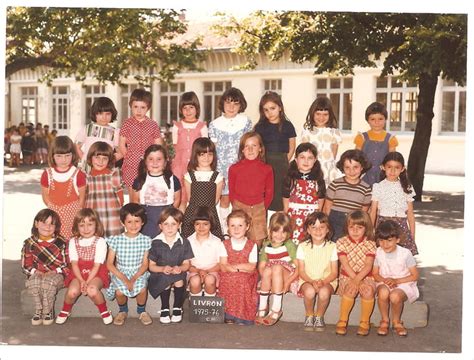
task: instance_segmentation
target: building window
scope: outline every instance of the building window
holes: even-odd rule
[[[330,99],[336,116],[338,121],[338,128],[342,130],[352,130],[352,82],[353,82],[351,77],[337,78],[320,78],[316,79],[316,97],[325,96]]]
[[[31,123],[36,124],[38,117],[38,87],[21,87],[21,122],[26,123],[24,124]]]
[[[65,86],[56,86],[52,88],[52,104],[53,108],[52,121],[52,128],[59,131],[64,130],[70,130],[69,117],[69,87]]]
[[[280,79],[273,79],[269,80],[264,80],[264,93],[267,91],[271,91],[275,92],[281,96],[282,82],[282,80]]]
[[[416,126],[416,113],[418,97],[418,91],[416,82],[401,81],[398,77],[378,77],[376,85],[376,101],[382,103],[386,106],[389,118],[386,124],[387,131],[414,131]]]
[[[466,131],[466,88],[460,86],[452,80],[443,80],[442,94],[442,108],[441,131],[443,133],[460,133]]]
[[[180,82],[178,83],[160,83],[160,125],[164,126],[167,124],[171,125],[173,121],[179,121],[179,100],[182,94],[185,90],[185,82]]]
[[[118,122],[117,126],[121,126],[122,122],[131,116],[130,106],[129,105],[129,101],[131,94],[135,89],[140,88],[144,88],[136,84],[122,84],[120,88],[121,93],[120,96],[120,108],[117,108],[118,112]],[[148,109],[147,116],[152,117],[152,109]],[[144,89],[149,90],[149,87]]]
[[[218,108],[219,101],[224,91],[232,86],[231,81],[219,81],[217,82],[204,82],[204,116],[204,120],[209,122],[222,114]]]
[[[85,123],[87,124],[91,122],[90,115],[90,109],[95,100],[100,97],[105,96],[105,85],[86,85],[85,88]]]

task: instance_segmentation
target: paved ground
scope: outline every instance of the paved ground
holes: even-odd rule
[[[20,271],[19,254],[23,240],[29,235],[31,222],[37,211],[43,207],[39,193],[39,177],[42,171],[37,168],[27,168],[16,171],[5,168],[4,187],[2,309],[1,358],[17,358],[21,353],[34,350],[47,354],[72,350],[61,346],[82,346],[76,350],[92,352],[95,358],[101,351],[110,355],[111,350],[119,354],[142,353],[148,355],[158,347],[160,356],[165,356],[166,348],[176,348],[188,355],[222,356],[222,352],[213,349],[248,349],[243,355],[254,354],[250,349],[261,350],[305,350],[358,351],[352,355],[375,356],[380,352],[410,352],[403,354],[413,356],[412,352],[438,354],[466,356],[466,348],[462,351],[463,238],[464,234],[464,178],[434,175],[427,175],[425,181],[425,194],[430,201],[416,204],[417,238],[420,254],[417,258],[421,274],[420,283],[422,298],[430,307],[429,326],[411,330],[407,338],[399,338],[392,334],[384,338],[377,336],[374,331],[365,339],[355,336],[356,328],[350,328],[347,337],[335,336],[333,326],[323,333],[310,333],[302,331],[301,324],[280,322],[271,328],[202,324],[190,324],[186,320],[180,325],[163,326],[156,322],[145,329],[136,319],[129,319],[124,327],[104,326],[97,318],[72,318],[63,326],[31,327],[29,318],[22,315],[19,304],[24,278]],[[284,351],[264,352],[275,357],[286,357],[296,353]],[[226,357],[236,352],[226,352]],[[37,348],[32,345],[48,345]],[[118,347],[128,347],[119,351]],[[196,353],[205,349],[205,353]]]

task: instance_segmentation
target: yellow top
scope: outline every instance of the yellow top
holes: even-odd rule
[[[370,130],[366,133],[368,133],[369,140],[382,142],[384,140],[387,133],[385,130],[378,133],[373,132],[375,131]],[[359,132],[354,139],[354,142],[356,146],[356,148],[361,149],[364,143],[364,139],[363,134]],[[391,135],[390,139],[389,140],[389,148],[395,148],[399,145],[398,141],[395,136]]]

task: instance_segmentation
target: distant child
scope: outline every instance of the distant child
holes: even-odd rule
[[[151,274],[149,281],[149,289],[151,296],[155,299],[160,295],[161,302],[160,323],[165,324],[174,323],[178,323],[182,321],[183,307],[185,296],[187,272],[190,266],[190,261],[194,256],[191,246],[188,240],[180,235],[178,231],[181,224],[183,215],[181,211],[175,208],[171,207],[166,209],[160,214],[159,225],[161,232],[152,242],[149,257],[149,270]],[[172,286],[174,289],[174,301],[172,314],[170,312],[170,295]]]
[[[22,137],[19,133],[19,131],[17,128],[13,128],[10,137],[10,149],[9,149],[11,156],[10,163],[10,167],[19,167],[20,165],[20,156],[22,151],[21,147],[21,143]]]
[[[116,298],[119,308],[119,312],[115,317],[113,321],[114,325],[123,325],[128,315],[128,298],[136,297],[137,311],[139,318],[143,325],[150,325],[152,321],[151,317],[145,310],[148,295],[147,284],[149,275],[148,268],[148,255],[151,245],[151,238],[140,233],[141,228],[147,220],[145,210],[141,205],[134,203],[128,203],[121,208],[120,215],[120,219],[125,229],[124,233],[106,239],[109,247],[107,258],[107,267],[110,273],[111,282],[106,292],[107,299],[112,299]]]
[[[359,327],[357,333],[358,335],[365,336],[369,334],[370,326],[370,318],[374,306],[375,284],[372,273],[372,269],[376,250],[376,245],[373,239],[373,227],[369,216],[366,211],[357,210],[348,214],[345,226],[345,232],[347,235],[337,240],[336,244],[339,261],[341,265],[340,269],[338,294],[341,295],[339,320],[336,325],[336,334],[344,336],[347,332],[348,319],[358,293],[361,297],[361,310]]]
[[[211,233],[211,230],[215,224],[216,219],[212,215],[212,213],[207,206],[200,206],[194,211],[193,221],[195,232],[188,237],[194,256],[191,260],[191,265],[188,271],[188,280],[190,296],[215,296],[219,283],[219,278],[220,262],[222,258],[228,256],[221,239]]]
[[[34,132],[33,128],[29,127],[25,127],[23,128],[27,130],[26,131],[23,135],[19,134],[22,136],[21,142],[21,146],[23,158],[23,164],[26,165],[33,165],[34,163],[34,157],[36,150],[36,142],[34,136]]]
[[[384,130],[386,121],[388,114],[385,105],[378,102],[374,102],[367,107],[365,114],[365,118],[371,128],[368,132],[358,133],[355,138],[354,141],[356,148],[363,151],[372,166],[363,177],[363,179],[367,184],[372,185],[380,180],[380,166],[385,155],[389,152],[395,151],[398,144],[396,137]]]
[[[296,251],[297,247],[291,240],[291,219],[285,212],[275,212],[271,217],[269,223],[269,234],[260,251],[258,266],[261,282],[259,293],[259,304],[255,321],[256,324],[273,325],[279,320],[282,315],[282,305],[283,295],[290,290],[296,294],[298,274],[298,269],[296,259]],[[271,308],[268,312],[268,302],[270,296],[271,298]]]
[[[103,237],[104,231],[98,214],[93,209],[85,208],[79,211],[74,220],[72,231],[74,236],[69,242],[69,249],[70,271],[64,282],[65,287],[69,287],[65,295],[62,309],[56,319],[56,324],[64,324],[67,320],[71,313],[72,308],[78,297],[82,295],[87,296],[97,307],[103,322],[107,325],[112,323],[113,319],[100,289],[109,287],[109,275],[105,263],[107,252],[107,243]]]
[[[195,139],[202,137],[208,137],[208,131],[207,124],[203,121],[199,120],[200,112],[200,104],[197,96],[193,91],[182,93],[179,104],[179,115],[182,120],[173,122],[172,133],[172,140],[175,151],[175,155],[172,162],[172,169],[173,173],[180,181],[182,191],[181,196],[180,210],[184,212],[186,204],[189,200],[189,195],[184,185],[184,176],[187,170],[189,162],[192,156],[192,145]]]
[[[400,245],[410,250],[413,255],[417,255],[418,251],[415,241],[415,221],[413,204],[415,193],[408,179],[403,156],[400,152],[389,152],[383,160],[381,166],[382,170],[381,175],[381,182],[373,184],[372,195],[372,204],[370,209],[370,213],[373,224],[377,227],[382,221],[390,219],[397,222],[403,231]]]
[[[219,101],[219,109],[223,114],[209,123],[209,138],[216,144],[217,160],[217,170],[223,176],[225,181],[220,200],[219,211],[221,227],[224,233],[226,233],[226,219],[231,210],[230,205],[228,182],[228,171],[230,166],[238,161],[239,153],[239,145],[242,135],[252,129],[252,121],[243,113],[247,107],[247,103],[243,94],[239,89],[231,87],[225,91]]]
[[[299,273],[299,293],[304,297],[305,317],[304,330],[309,331],[324,331],[325,327],[324,316],[332,296],[335,292],[337,287],[338,267],[338,260],[336,244],[330,241],[332,236],[332,230],[327,215],[320,211],[316,211],[309,215],[306,219],[304,227],[306,231],[305,241],[298,245],[297,254]],[[314,311],[316,296],[318,297],[316,311]]]
[[[87,190],[86,194],[85,207],[94,209],[98,214],[104,228],[105,237],[120,234],[123,230],[120,220],[120,209],[124,202],[123,187],[119,169],[114,167],[115,159],[113,149],[110,145],[102,141],[97,141],[90,146],[87,158],[87,163],[90,169],[87,175]]]
[[[34,136],[36,143],[36,151],[35,155],[36,161],[34,161],[38,164],[46,164],[47,162],[48,148],[48,144],[45,132],[44,132],[42,124],[38,122],[34,131]]]
[[[258,259],[257,246],[254,241],[247,239],[246,233],[249,228],[251,219],[247,213],[242,210],[233,210],[227,219],[230,238],[223,242],[228,256],[222,258],[220,264],[221,267],[219,289],[218,293],[225,301],[225,315],[224,320],[226,324],[253,325],[255,320],[257,307],[257,293],[256,289],[258,273],[256,267]]]
[[[40,180],[42,192],[42,198],[47,207],[57,212],[61,219],[61,235],[67,239],[72,238],[72,227],[75,215],[80,209],[84,207],[86,191],[86,175],[77,167],[79,159],[76,149],[71,139],[66,136],[57,136],[54,140],[49,150],[48,161],[50,167],[44,170]]]
[[[251,218],[251,222],[249,230],[249,237],[256,242],[260,247],[267,234],[266,223],[266,212],[273,198],[273,171],[270,165],[265,164],[265,150],[261,136],[257,132],[251,131],[243,135],[240,141],[239,152],[239,161],[229,168],[229,197],[231,201],[233,209],[243,209]]]
[[[172,174],[171,167],[166,148],[161,145],[154,144],[149,146],[146,150],[138,168],[138,176],[135,180],[130,195],[130,202],[139,203],[144,207],[147,215],[147,220],[141,231],[143,234],[153,238],[160,232],[158,228],[158,221],[160,217],[160,213],[166,208],[173,206],[178,208],[181,196],[181,188],[178,178]]]
[[[296,134],[294,126],[286,117],[283,104],[280,95],[274,92],[268,91],[262,96],[259,106],[260,118],[254,129],[262,137],[265,150],[265,154],[266,162],[272,167],[274,184],[274,196],[268,210],[272,211],[283,211],[282,193],[283,185],[283,180],[287,173],[290,161],[295,151],[296,143]]]
[[[332,241],[337,241],[340,237],[344,235],[343,230],[345,226],[347,214],[354,210],[359,210],[368,211],[371,200],[371,187],[365,181],[361,180],[361,176],[370,168],[370,164],[362,151],[355,149],[344,151],[337,163],[337,167],[344,173],[343,177],[335,179],[328,187],[326,195],[326,199],[323,210],[329,217],[330,222],[334,232]]]
[[[301,142],[309,142],[313,144],[317,147],[318,157],[324,176],[326,186],[328,186],[333,180],[342,176],[341,172],[336,168],[336,157],[339,145],[342,141],[342,137],[338,126],[336,117],[330,99],[324,96],[320,96],[315,99],[309,108],[308,112],[301,136]]]
[[[124,182],[128,188],[129,195],[131,193],[133,183],[137,176],[139,163],[144,156],[145,151],[150,145],[155,144],[163,145],[164,143],[158,123],[146,116],[152,105],[152,94],[148,91],[140,88],[133,90],[130,97],[129,104],[132,116],[124,121],[120,131],[119,150],[124,158],[122,168]]]
[[[86,164],[90,146],[97,141],[101,141],[110,145],[115,152],[115,160],[118,160],[122,158],[122,154],[118,151],[120,135],[120,130],[109,124],[117,119],[117,111],[113,102],[109,97],[100,97],[95,99],[90,109],[89,115],[91,122],[82,127],[76,136],[75,140],[76,148],[81,160],[83,168],[87,170]]]
[[[214,235],[221,238],[223,237],[216,206],[221,196],[224,180],[221,174],[216,171],[217,157],[215,144],[209,138],[205,137],[200,137],[193,142],[191,159],[188,165],[188,171],[184,176],[184,180],[186,191],[189,197],[189,202],[184,213],[182,229],[181,234],[187,238],[194,232],[194,226],[193,219],[194,213],[198,207],[204,206],[208,207],[213,218],[214,227],[210,230]]]
[[[283,196],[284,211],[287,212],[292,220],[292,224],[293,232],[292,239],[297,245],[303,240],[305,235],[304,228],[304,223],[308,215],[314,212],[322,209],[326,195],[326,186],[324,182],[324,176],[317,158],[317,149],[312,143],[301,143],[296,149],[295,158],[291,163],[287,174],[284,181]]]
[[[31,319],[32,325],[51,325],[54,321],[54,304],[57,292],[63,287],[64,277],[69,271],[66,260],[67,252],[67,243],[65,239],[59,235],[60,229],[60,219],[58,214],[50,209],[43,209],[36,214],[31,231],[31,237],[25,240],[21,252],[21,262],[22,270],[27,276],[26,287],[33,298],[35,306],[35,313]]]
[[[373,271],[374,278],[377,283],[377,289],[378,305],[381,316],[381,319],[377,334],[383,336],[388,334],[389,326],[389,310],[391,307],[392,317],[392,327],[398,336],[406,336],[407,332],[401,320],[401,315],[405,301],[412,303],[419,297],[419,291],[417,287],[418,271],[416,267],[416,261],[410,251],[397,245],[400,241],[402,234],[402,230],[396,222],[391,220],[387,220],[380,223],[376,232],[376,239],[379,244],[376,253]]]

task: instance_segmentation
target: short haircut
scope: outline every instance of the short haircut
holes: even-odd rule
[[[59,216],[55,211],[48,208],[47,208],[40,210],[35,217],[33,223],[32,227],[31,232],[34,237],[39,238],[39,232],[36,226],[36,222],[46,222],[48,218],[50,218],[51,216],[52,224],[55,226],[54,235],[56,237],[59,235],[61,226],[61,221]]]
[[[72,153],[72,158],[71,165],[77,166],[80,159],[75,146],[72,140],[67,136],[56,136],[53,141],[49,150],[48,155],[48,162],[50,167],[55,167],[56,165],[54,159],[54,154],[65,154]]]
[[[388,117],[388,113],[386,108],[385,105],[379,102],[372,102],[367,108],[365,112],[365,118],[367,122],[369,117],[369,116],[375,114],[379,114],[383,115],[386,120]]]
[[[193,214],[192,220],[193,226],[196,221],[207,221],[209,222],[211,226],[211,230],[213,229],[215,225],[214,218],[208,206],[200,206],[198,207],[197,207]]]
[[[292,236],[292,232],[291,219],[287,213],[280,211],[276,212],[270,217],[268,229],[268,237],[271,242],[272,238],[272,232],[278,231],[281,227],[286,234],[285,242]]]
[[[95,222],[96,227],[94,235],[100,237],[104,237],[104,228],[99,216],[97,212],[90,208],[84,208],[76,213],[73,221],[72,232],[75,237],[80,237],[79,225],[85,218],[89,218]]]
[[[179,115],[182,119],[185,116],[182,114],[182,110],[184,106],[188,105],[192,105],[195,107],[196,111],[196,118],[199,119],[200,113],[200,105],[199,100],[195,92],[191,91],[190,92],[186,92],[182,94],[180,99],[178,109],[179,107]]]
[[[324,213],[320,211],[316,211],[308,215],[304,222],[304,226],[303,227],[305,232],[305,236],[304,240],[308,240],[308,241],[312,242],[312,238],[311,237],[307,232],[309,226],[314,225],[318,220],[321,224],[325,224],[328,228],[328,233],[326,234],[325,241],[329,241],[332,239],[334,232],[329,220],[329,217]]]
[[[96,116],[98,113],[109,112],[113,115],[112,116],[111,121],[115,121],[118,113],[116,108],[113,102],[110,98],[106,97],[98,97],[93,103],[90,109],[90,117],[91,121],[96,122]]]
[[[187,168],[188,172],[197,170],[198,164],[198,158],[200,154],[208,152],[208,151],[213,153],[213,160],[210,166],[212,170],[215,170],[217,165],[217,160],[216,147],[213,141],[206,137],[200,137],[195,139],[192,145],[191,153],[191,157],[188,164]]]
[[[367,172],[372,166],[372,165],[365,155],[365,153],[358,149],[352,149],[345,151],[341,156],[339,160],[336,164],[336,167],[344,173],[344,164],[346,160],[359,162],[360,163],[362,167],[362,171],[361,175]]]
[[[395,238],[400,239],[402,236],[402,230],[399,224],[393,220],[385,220],[380,223],[377,227],[375,234],[375,239],[378,240],[386,240],[390,238]]]
[[[344,225],[344,232],[347,236],[348,232],[348,228],[350,224],[361,225],[365,227],[365,237],[369,240],[373,240],[374,235],[372,222],[369,215],[366,211],[360,210],[354,210],[347,215],[345,224]]]
[[[224,112],[224,104],[226,100],[229,100],[240,103],[239,113],[244,112],[247,107],[247,103],[243,94],[239,89],[232,87],[231,87],[224,92],[219,101],[219,103],[218,107],[221,112]]]
[[[93,143],[90,147],[87,156],[87,163],[91,168],[92,166],[92,157],[95,156],[100,155],[107,156],[109,160],[107,166],[109,169],[113,169],[115,164],[115,158],[113,148],[108,144],[105,142],[100,141]]]
[[[161,212],[159,219],[159,224],[160,224],[166,221],[167,218],[171,216],[177,223],[182,223],[183,217],[183,213],[178,209],[171,206],[166,208]]]
[[[140,204],[134,203],[129,203],[125,205],[120,209],[120,219],[122,223],[124,223],[127,216],[130,215],[136,217],[140,217],[143,223],[146,223],[147,219],[146,211],[145,210]]]
[[[130,96],[129,102],[129,106],[131,106],[134,101],[141,101],[146,103],[149,110],[151,108],[152,104],[152,96],[151,92],[146,90],[142,88],[139,88],[134,90]]]
[[[233,218],[240,218],[244,219],[244,220],[249,227],[251,224],[251,218],[244,210],[240,209],[235,209],[237,210],[233,210],[228,216],[226,220],[227,224],[229,224],[229,220]]]

